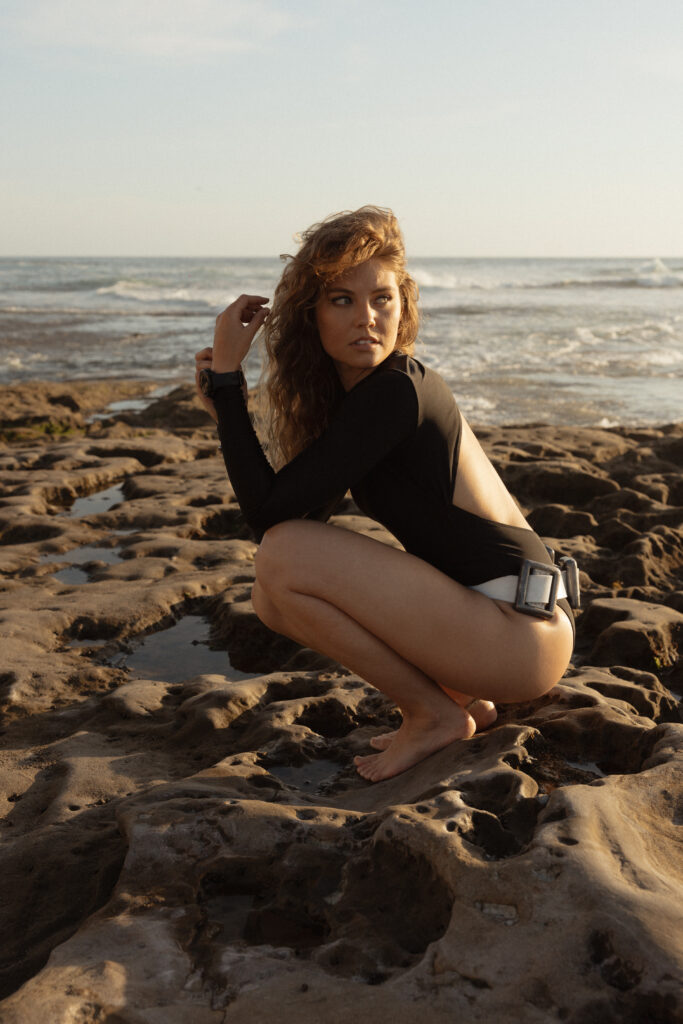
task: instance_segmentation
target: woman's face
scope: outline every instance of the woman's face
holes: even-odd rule
[[[349,390],[389,356],[395,348],[401,313],[401,300],[395,272],[380,260],[374,258],[352,269],[328,285],[316,304],[316,320],[322,346],[333,361],[345,390]]]

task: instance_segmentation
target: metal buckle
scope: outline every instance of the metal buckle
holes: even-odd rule
[[[515,609],[525,614],[547,619],[552,617],[555,609],[556,597],[561,577],[561,572],[558,566],[538,562],[525,558],[519,576],[515,601],[514,605]],[[544,603],[538,602],[530,603],[527,599],[529,582],[533,575],[539,575],[552,576],[551,588],[548,600]]]
[[[560,564],[562,571],[565,575],[567,595],[570,606],[577,609],[581,607],[580,596],[580,587],[578,566],[576,560],[567,556],[565,556],[560,559]]]

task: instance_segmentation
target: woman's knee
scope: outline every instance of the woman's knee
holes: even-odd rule
[[[256,579],[266,590],[271,591],[282,586],[286,586],[296,559],[300,536],[301,520],[288,520],[276,524],[265,531],[255,556],[255,565]]]
[[[276,632],[282,632],[283,621],[276,604],[269,596],[257,579],[252,587],[251,596],[252,606],[257,616],[263,624]]]

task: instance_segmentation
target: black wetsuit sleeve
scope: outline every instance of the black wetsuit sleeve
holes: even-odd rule
[[[276,473],[269,464],[252,425],[242,389],[233,386],[220,389],[214,397],[223,456],[230,481],[245,518],[259,542],[266,529],[283,520],[302,517],[328,509],[362,478],[383,458],[412,435],[417,426],[418,402],[414,386],[406,375],[396,371],[375,372],[347,393],[329,425],[322,435]]]

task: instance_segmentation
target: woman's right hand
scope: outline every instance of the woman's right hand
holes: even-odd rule
[[[199,372],[203,369],[211,369],[213,362],[213,350],[211,346],[203,349],[195,354],[195,380],[197,393],[202,403],[209,413],[213,420],[217,423],[218,419],[214,403],[212,399],[204,395],[199,385]]]
[[[270,312],[269,308],[265,305],[268,301],[267,297],[243,294],[226,308],[216,319],[212,359],[214,372],[234,372],[239,368],[246,357],[256,334],[267,318]]]

